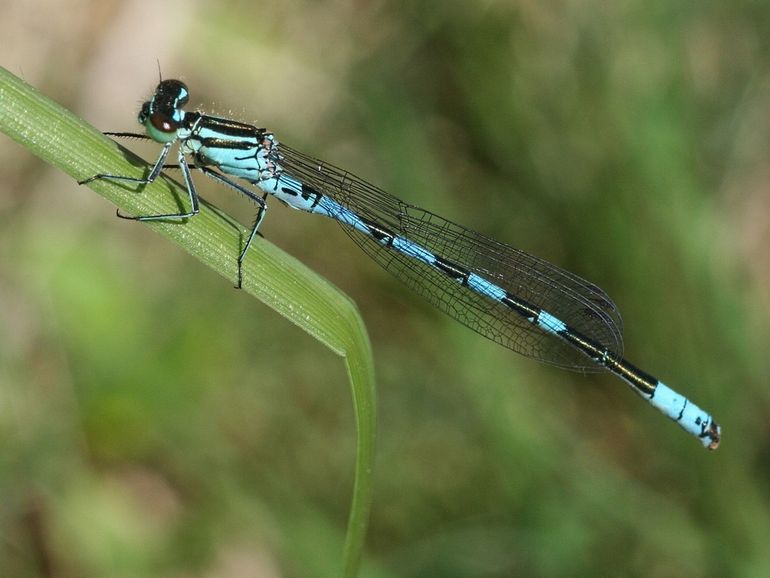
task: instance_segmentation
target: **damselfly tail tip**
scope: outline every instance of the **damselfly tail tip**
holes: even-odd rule
[[[716,450],[719,446],[721,439],[721,427],[716,423],[712,419],[703,434],[703,439],[705,447],[710,450]]]

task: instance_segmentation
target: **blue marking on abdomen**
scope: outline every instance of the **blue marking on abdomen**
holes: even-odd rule
[[[536,322],[539,327],[548,332],[553,334],[558,335],[566,331],[567,327],[564,322],[545,311],[541,311],[539,314]]]
[[[372,229],[365,221],[354,212],[326,196],[325,195],[311,212],[330,217],[342,223],[350,226],[367,235],[372,236]],[[433,253],[413,241],[400,236],[395,235],[391,237],[383,237],[381,243],[390,245],[392,249],[430,265],[434,265],[436,257]]]
[[[341,205],[327,196],[324,196],[316,206],[312,208],[311,213],[320,214],[334,219],[344,224],[348,225],[365,234],[370,235],[371,233],[370,229],[364,221],[355,213],[349,209]]]
[[[467,283],[468,287],[478,293],[494,300],[500,301],[507,295],[505,290],[484,278],[474,273],[470,273],[468,276]]]
[[[436,258],[433,253],[424,248],[420,245],[400,236],[393,237],[392,247],[405,255],[409,256],[424,262],[432,266]]]

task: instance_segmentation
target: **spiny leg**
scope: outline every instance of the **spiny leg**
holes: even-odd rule
[[[257,195],[251,190],[227,178],[223,175],[205,166],[197,166],[198,169],[211,178],[243,194],[254,201],[258,206],[258,211],[253,224],[250,234],[239,255],[237,262],[238,267],[236,288],[240,289],[242,285],[242,264],[246,254],[263,220],[267,210],[267,206],[266,199],[269,193],[264,193],[261,197]]]
[[[199,213],[199,198],[192,177],[191,172],[183,153],[180,149],[178,160],[178,168],[181,170],[187,191],[190,205],[190,210],[186,212],[149,215],[130,216],[121,214],[119,210],[116,212],[118,217],[129,220],[144,221],[169,220],[181,220],[189,218]],[[166,167],[163,162],[168,153],[159,158],[146,182],[152,182],[160,173],[162,169]],[[153,180],[149,180],[151,176]]]
[[[140,184],[150,184],[158,177],[163,168],[173,142],[170,142],[165,144],[160,154],[148,176],[142,178],[102,173],[97,174],[78,182],[79,185],[84,185],[96,180],[112,180],[137,183]]]
[[[193,216],[199,212],[199,205],[198,196],[191,178],[190,170],[180,149],[179,164],[173,166],[182,170],[186,186],[191,209],[187,212],[150,215],[129,216],[121,214],[119,209],[115,212],[118,217],[129,220],[148,221],[169,219],[180,220]],[[149,174],[142,178],[109,174],[98,174],[78,182],[81,186],[100,179],[135,183],[141,185],[150,184],[156,180],[164,168],[169,167],[165,163],[173,142],[165,144],[159,156]],[[117,136],[141,136],[128,133],[107,133]]]

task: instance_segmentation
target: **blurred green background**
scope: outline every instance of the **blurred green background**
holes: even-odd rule
[[[604,287],[624,312],[627,357],[711,411],[725,432],[722,448],[710,454],[609,375],[584,376],[537,364],[497,346],[427,307],[374,264],[332,223],[272,204],[264,236],[330,279],[357,302],[371,334],[377,371],[380,414],[375,498],[362,576],[770,576],[770,53],[770,4],[761,1],[691,2],[625,0],[620,2],[188,2],[0,0],[0,63],[101,129],[136,130],[135,114],[162,74],[188,82],[193,107],[270,127],[283,142],[348,169],[416,204],[551,261]],[[111,205],[2,136],[0,140],[0,576],[331,576],[338,569],[349,505],[355,440],[349,387],[342,362],[332,352],[141,225],[116,219]],[[255,208],[199,177],[200,194],[249,223]],[[127,144],[152,160],[158,147]]]

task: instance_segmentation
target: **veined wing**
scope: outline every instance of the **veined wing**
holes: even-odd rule
[[[599,287],[544,260],[475,232],[421,208],[408,204],[346,171],[280,144],[278,148],[279,162],[284,171],[360,216],[420,245],[434,254],[471,271],[519,298],[544,310],[617,355],[622,355],[623,346],[621,317],[614,303]],[[603,368],[562,340],[540,329],[500,302],[482,295],[461,284],[434,267],[383,245],[373,237],[342,223],[344,230],[370,257],[439,309],[480,334],[516,352],[559,367],[582,371],[603,371]]]

